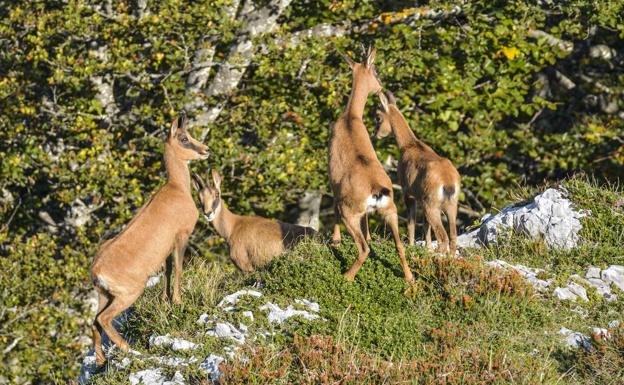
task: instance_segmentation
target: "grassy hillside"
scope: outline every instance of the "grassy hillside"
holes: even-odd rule
[[[592,210],[592,215],[583,219],[582,245],[571,252],[547,250],[542,243],[511,235],[494,247],[464,251],[463,257],[457,259],[430,255],[417,246],[407,249],[418,282],[410,288],[403,281],[398,258],[391,243],[379,233],[374,237],[371,256],[353,283],[346,283],[340,275],[355,258],[356,249],[347,236],[340,248],[334,249],[321,239],[308,241],[255,274],[244,276],[229,265],[192,260],[185,272],[183,305],[176,306],[165,305],[160,300],[160,285],[150,289],[137,303],[126,327],[136,349],[148,354],[135,359],[125,368],[112,368],[95,378],[95,384],[125,384],[130,373],[156,366],[147,356],[167,354],[165,349],[149,346],[148,339],[151,334],[169,334],[201,344],[196,351],[174,353],[187,358],[194,356],[200,361],[211,353],[224,355],[224,341],[205,334],[206,328],[196,323],[200,315],[205,313],[233,323],[244,322],[251,332],[267,330],[276,334],[247,343],[224,367],[223,383],[398,383],[524,383],[614,384],[624,382],[624,293],[615,290],[617,301],[607,302],[589,290],[589,302],[558,301],[549,293],[538,293],[518,273],[487,267],[485,261],[498,259],[545,269],[544,277],[553,278],[556,284],[564,284],[572,274],[585,272],[590,265],[604,268],[611,264],[624,264],[621,242],[624,235],[624,195],[618,186],[599,187],[578,178],[563,183],[577,207]],[[257,308],[268,301],[285,306],[302,297],[319,302],[321,320],[292,319],[280,327],[271,325]],[[559,331],[562,327],[591,336],[593,327],[607,328],[610,322],[612,338],[594,335],[591,350],[569,348]],[[237,305],[237,312],[228,313],[216,305],[224,296],[242,288],[255,288],[264,294],[261,298],[247,298]],[[179,370],[189,383],[203,383],[205,376],[196,363],[186,367],[164,368],[164,374]],[[252,323],[241,315],[242,310],[253,310],[256,317]],[[621,320],[620,327],[614,327],[613,320]]]

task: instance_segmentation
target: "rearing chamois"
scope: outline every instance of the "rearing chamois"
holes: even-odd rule
[[[369,49],[365,63],[357,63],[345,56],[345,59],[353,71],[353,82],[351,94],[344,112],[332,126],[329,144],[329,178],[334,197],[335,223],[333,233],[333,242],[337,245],[341,240],[339,224],[342,221],[353,238],[358,249],[358,258],[344,275],[347,280],[352,281],[369,254],[367,213],[378,211],[391,229],[406,281],[413,282],[413,276],[406,259],[403,245],[399,233],[397,210],[393,200],[392,182],[384,170],[376,155],[362,118],[365,105],[369,94],[381,92],[382,88],[377,76],[373,62],[376,54],[375,49]]]
[[[379,127],[376,137],[383,138],[393,131],[400,151],[400,157],[398,165],[398,175],[406,204],[409,210],[407,231],[409,244],[414,245],[414,239],[416,216],[416,203],[420,204],[425,214],[425,229],[426,247],[431,250],[431,230],[432,226],[438,243],[438,251],[447,252],[451,255],[455,254],[457,239],[456,219],[460,186],[460,175],[449,159],[440,156],[425,143],[416,138],[404,117],[396,105],[396,101],[391,91],[385,94],[379,92],[379,96],[383,111],[377,111],[379,118]],[[450,242],[443,225],[441,216],[442,210],[446,215],[449,223],[450,237]]]
[[[184,254],[188,239],[193,230],[199,215],[191,193],[190,176],[187,162],[197,159],[206,159],[209,155],[207,147],[191,137],[186,130],[186,119],[178,126],[177,119],[172,123],[169,135],[165,143],[164,157],[167,173],[167,181],[137,213],[121,233],[101,245],[91,267],[91,278],[98,295],[98,311],[92,328],[97,366],[104,364],[106,360],[102,349],[101,334],[104,330],[112,342],[123,351],[128,351],[128,344],[112,325],[114,318],[132,305],[143,292],[149,276],[159,270],[172,251],[176,269],[173,291],[173,303],[181,303],[180,282]],[[172,269],[170,259],[165,265],[164,299],[168,298],[169,281]]]

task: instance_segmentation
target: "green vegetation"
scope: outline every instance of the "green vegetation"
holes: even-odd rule
[[[459,384],[481,382],[491,384],[522,383],[614,384],[624,379],[623,326],[611,328],[612,338],[593,335],[594,350],[573,349],[566,347],[558,330],[563,327],[591,336],[593,327],[604,327],[624,314],[624,293],[618,292],[618,301],[608,303],[596,295],[586,303],[560,302],[550,295],[537,293],[517,273],[488,268],[483,262],[496,258],[531,265],[541,260],[552,278],[566,283],[571,273],[584,270],[590,261],[583,258],[583,248],[592,244],[595,254],[604,256],[597,265],[619,263],[621,257],[609,257],[611,243],[599,243],[623,232],[622,208],[612,205],[624,197],[621,189],[600,187],[578,177],[563,183],[582,208],[602,213],[582,220],[587,230],[580,250],[554,253],[543,248],[542,243],[512,235],[496,248],[471,250],[461,259],[431,256],[418,247],[407,248],[417,281],[413,288],[404,283],[397,256],[390,240],[376,235],[372,244],[372,253],[353,284],[346,282],[340,275],[357,255],[354,243],[346,240],[336,249],[315,240],[303,243],[294,250],[277,259],[266,268],[246,277],[219,263],[207,263],[194,258],[184,276],[185,297],[182,305],[171,307],[160,302],[160,287],[153,288],[139,301],[128,325],[138,350],[157,355],[170,354],[160,348],[150,348],[147,342],[149,335],[167,333],[203,344],[198,351],[175,355],[203,358],[210,353],[223,354],[224,341],[205,335],[205,327],[195,323],[201,314],[217,315],[220,320],[247,324],[252,334],[264,330],[278,333],[264,340],[260,339],[239,350],[240,360],[230,360],[224,367],[223,383],[329,383],[341,381],[352,384],[394,383],[398,382]],[[285,306],[297,298],[307,298],[320,303],[322,321],[292,318],[283,327],[271,326],[257,307],[269,301]],[[263,284],[261,298],[243,297],[235,312],[227,313],[215,305],[226,295],[243,288],[250,288],[259,281]],[[96,378],[95,384],[122,384],[130,372],[155,366],[146,358],[139,358],[127,369],[114,369]],[[196,365],[175,368],[191,381],[200,381],[203,375]],[[253,310],[256,317],[252,323],[239,313],[244,310]]]
[[[624,87],[621,53],[624,49],[624,1],[487,1],[433,0],[416,9],[414,1],[357,0],[284,1],[272,30],[249,38],[252,57],[229,54],[247,39],[248,21],[239,0],[101,1],[3,2],[0,11],[0,357],[0,382],[23,383],[65,382],[77,375],[76,360],[83,350],[91,315],[83,301],[90,289],[87,270],[99,242],[115,233],[162,182],[162,137],[170,120],[185,108],[193,119],[218,106],[220,112],[192,130],[212,148],[213,158],[193,168],[200,173],[213,166],[226,175],[224,191],[236,192],[225,197],[234,211],[291,219],[296,215],[297,200],[306,189],[324,193],[323,209],[330,207],[325,169],[328,128],[348,98],[349,71],[339,58],[340,51],[357,56],[363,43],[378,47],[378,71],[385,87],[393,91],[416,134],[457,165],[463,177],[462,221],[465,226],[493,207],[501,207],[518,184],[534,187],[582,171],[603,181],[617,181],[624,165],[622,102]],[[593,191],[587,202],[598,205],[596,220],[613,220],[606,226],[588,225],[585,236],[595,238],[599,246],[585,246],[571,254],[557,254],[555,263],[541,246],[520,241],[487,251],[516,260],[532,260],[538,265],[553,264],[556,274],[582,269],[585,263],[621,262],[617,253],[622,240],[622,216],[602,203],[619,199],[613,193],[578,185]],[[379,258],[370,264],[384,290],[373,294],[380,303],[396,298],[393,309],[418,306],[399,295],[405,289],[399,281],[381,281],[396,262],[385,243],[372,246]],[[189,247],[193,270],[200,261],[224,260],[223,245],[207,235],[207,226],[200,223]],[[337,272],[351,254],[348,244],[341,248],[339,263],[328,249],[318,248],[314,272]],[[404,351],[370,330],[362,336],[362,346],[376,346],[390,355]],[[242,78],[219,92],[215,86],[222,69],[243,69]],[[455,294],[429,288],[424,283],[438,279],[433,266],[418,291],[438,299]],[[380,159],[398,155],[393,140],[374,142]],[[527,305],[513,295],[503,299],[508,313]],[[468,286],[466,294],[488,304],[489,294]],[[372,131],[375,103],[371,97],[365,121]],[[184,307],[172,312],[190,321],[193,315]],[[386,326],[395,331],[413,321],[401,320]],[[256,1],[252,14],[275,1]],[[477,323],[483,315],[470,308],[468,314]],[[453,317],[455,303],[441,307]],[[544,31],[548,37],[535,38],[532,31]],[[282,260],[269,269],[287,269]],[[435,309],[423,310],[423,323]],[[518,326],[502,324],[510,334]],[[408,337],[423,340],[424,332]],[[312,29],[321,25],[333,25],[328,29]]]

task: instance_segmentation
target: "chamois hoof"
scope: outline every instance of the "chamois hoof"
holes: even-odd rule
[[[182,302],[181,298],[179,297],[174,297],[172,301],[172,303],[176,305],[180,305]]]
[[[353,282],[355,278],[355,276],[349,273],[344,273],[343,275],[344,279],[348,282]]]
[[[338,240],[332,239],[330,243],[331,246],[333,247],[337,247],[341,244],[341,240],[339,238]]]

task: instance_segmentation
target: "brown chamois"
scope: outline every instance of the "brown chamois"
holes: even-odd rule
[[[176,270],[173,291],[173,303],[181,303],[180,282],[184,254],[189,236],[193,230],[199,215],[191,193],[191,186],[188,162],[197,159],[205,159],[209,156],[208,147],[192,138],[186,130],[186,119],[182,118],[182,122],[179,127],[176,119],[172,124],[169,135],[165,142],[164,157],[167,174],[167,181],[137,213],[121,233],[101,245],[91,266],[91,278],[97,292],[99,304],[93,327],[93,335],[97,366],[104,364],[106,360],[102,350],[101,333],[105,331],[111,341],[123,351],[128,351],[128,345],[111,324],[114,318],[132,305],[143,292],[149,276],[161,268],[172,251]],[[165,264],[165,276],[163,296],[165,300],[169,297],[169,282],[172,269],[171,258]]]
[[[458,199],[460,191],[460,175],[449,159],[440,156],[425,143],[416,138],[404,117],[396,105],[396,101],[392,93],[382,94],[378,94],[384,111],[377,111],[379,118],[379,127],[376,137],[381,139],[393,131],[400,151],[400,158],[398,164],[398,175],[406,205],[409,209],[407,231],[409,244],[414,245],[416,214],[416,203],[422,206],[425,216],[425,231],[426,247],[431,251],[431,232],[432,226],[438,243],[438,252],[447,252],[451,255],[455,254],[457,239],[456,219],[457,215]],[[446,214],[448,220],[450,233],[450,241],[442,223],[442,211]]]
[[[344,56],[353,73],[351,94],[344,112],[332,126],[329,144],[329,178],[334,197],[334,205],[335,221],[332,240],[335,245],[341,242],[340,222],[344,223],[355,242],[358,250],[358,258],[343,276],[352,282],[369,254],[368,240],[370,239],[366,214],[378,211],[392,232],[396,249],[400,258],[405,280],[409,282],[413,282],[413,275],[409,268],[399,233],[397,209],[393,200],[392,182],[384,170],[376,155],[362,118],[368,96],[372,93],[379,93],[382,89],[373,64],[376,53],[375,49],[369,49],[364,65]]]
[[[226,206],[221,198],[221,177],[216,170],[212,170],[213,187],[207,179],[205,184],[198,175],[193,174],[194,186],[198,190],[203,213],[206,219],[212,223],[218,234],[224,238],[229,246],[231,259],[240,270],[247,273],[252,272],[256,269],[265,265],[277,256],[292,248],[306,236],[316,235],[316,231],[312,228],[271,220],[256,216],[243,216],[232,213]]]

